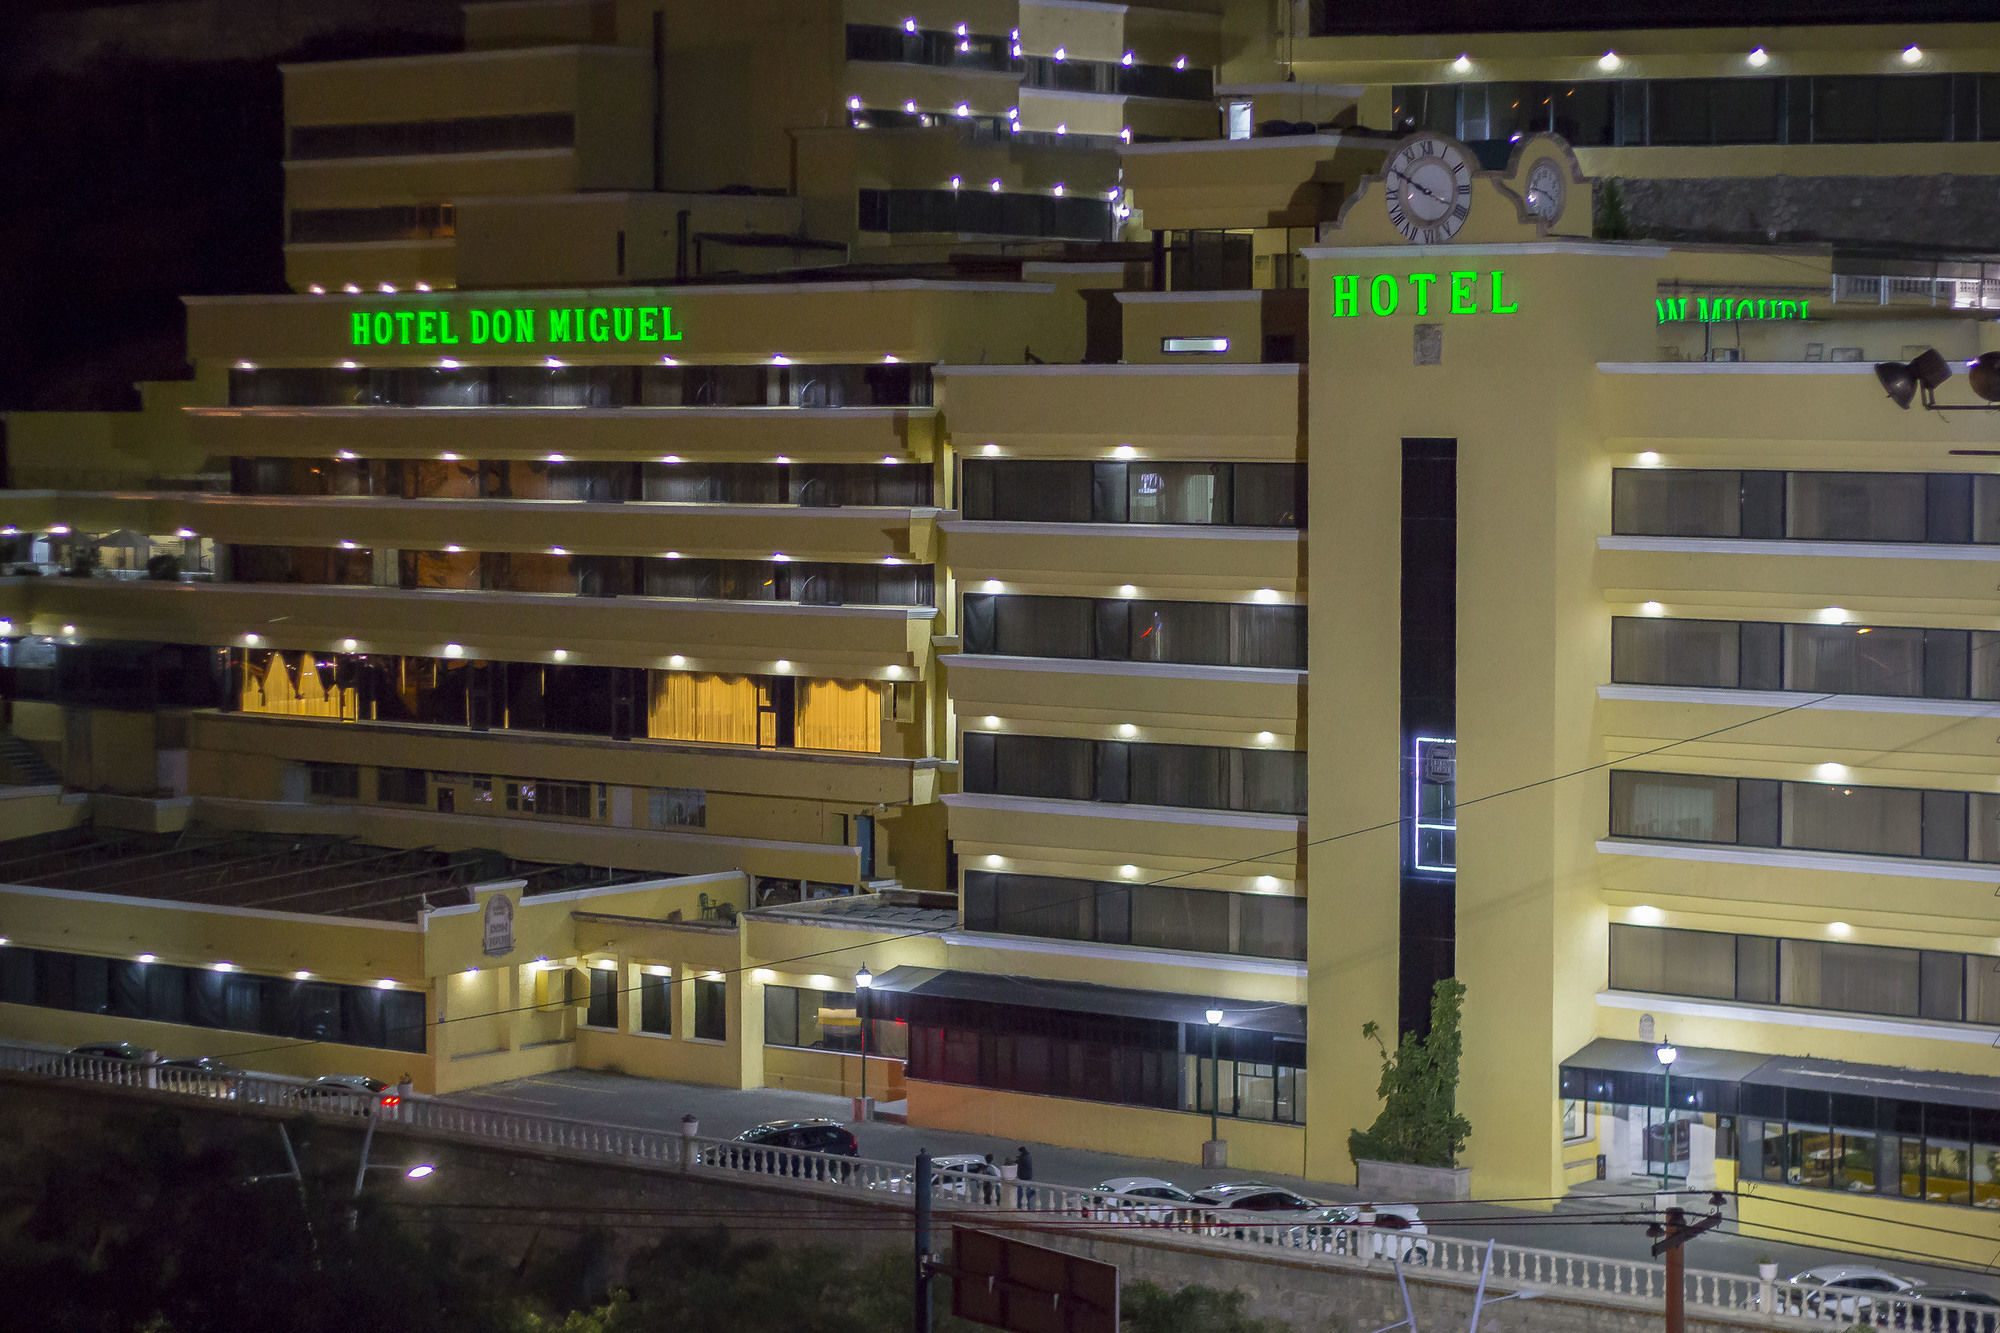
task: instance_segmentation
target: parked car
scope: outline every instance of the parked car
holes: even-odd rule
[[[345,1110],[355,1114],[367,1115],[392,1110],[400,1104],[400,1097],[393,1086],[371,1077],[352,1074],[333,1074],[321,1076],[301,1086],[292,1096],[304,1106],[321,1109]]]
[[[1927,1285],[1911,1293],[1904,1320],[1898,1320],[1898,1326],[1934,1333],[2000,1333],[2000,1298],[1986,1292],[1972,1289],[1935,1287]],[[1978,1312],[1953,1308],[1941,1308],[1945,1305],[1982,1307]]]
[[[70,1055],[138,1063],[144,1058],[144,1049],[131,1042],[111,1042],[91,1043],[75,1047],[70,1050]]]
[[[1352,1210],[1312,1200],[1282,1187],[1255,1182],[1221,1184],[1194,1192],[1194,1199],[1211,1210],[1209,1231],[1240,1239],[1280,1232],[1291,1240],[1308,1244],[1315,1240],[1330,1242],[1335,1224],[1352,1221]]]
[[[225,1098],[235,1098],[245,1071],[232,1067],[215,1056],[177,1058],[164,1061],[158,1066],[161,1071],[177,1071],[189,1077],[176,1081],[163,1080],[162,1086],[187,1091],[204,1093]]]
[[[732,1142],[704,1149],[701,1160],[706,1164],[770,1173],[802,1176],[846,1178],[847,1168],[843,1165],[815,1162],[799,1154],[815,1154],[838,1158],[858,1156],[858,1145],[852,1133],[837,1121],[817,1118],[770,1122],[740,1132]]]
[[[1001,1172],[997,1166],[980,1154],[948,1154],[932,1158],[932,1193],[989,1204],[999,1201]],[[907,1194],[912,1192],[913,1175],[899,1175],[868,1184],[870,1189]]]
[[[1383,1204],[1365,1203],[1341,1210],[1353,1215],[1343,1220],[1346,1225],[1371,1227],[1369,1242],[1373,1257],[1396,1257],[1406,1264],[1424,1265],[1430,1263],[1433,1247],[1431,1241],[1417,1238],[1427,1236],[1428,1229],[1415,1204]],[[1336,1250],[1344,1253],[1349,1232],[1336,1232]]]
[[[1899,1320],[1907,1310],[1907,1300],[1893,1298],[1915,1293],[1926,1284],[1873,1266],[1836,1264],[1820,1266],[1797,1273],[1788,1281],[1803,1290],[1797,1299],[1800,1312],[1808,1315],[1857,1319],[1866,1322],[1881,1322],[1870,1317],[1878,1301],[1889,1304]]]
[[[1167,1222],[1186,1217],[1190,1210],[1202,1210],[1206,1206],[1192,1194],[1176,1184],[1159,1178],[1136,1176],[1107,1179],[1093,1188],[1101,1194],[1118,1196],[1093,1207],[1103,1215],[1156,1222]],[[1137,1200],[1158,1200],[1157,1206],[1135,1202]]]

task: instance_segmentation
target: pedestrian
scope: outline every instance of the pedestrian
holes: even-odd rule
[[[1025,1182],[1033,1179],[1032,1159],[1028,1149],[1024,1146],[1017,1146],[1015,1158],[1017,1180]],[[1033,1206],[1033,1190],[1026,1186],[1017,1186],[1017,1207],[1025,1209]]]
[[[989,1152],[984,1155],[984,1160],[988,1169],[988,1179],[982,1190],[983,1200],[986,1204],[991,1205],[998,1202],[998,1186],[992,1183],[991,1177],[999,1176],[999,1169],[995,1163],[993,1154]]]
[[[410,1117],[412,1109],[410,1102],[413,1091],[413,1080],[409,1073],[405,1072],[396,1085],[397,1105],[397,1118],[406,1119]]]

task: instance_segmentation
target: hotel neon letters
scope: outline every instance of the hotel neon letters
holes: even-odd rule
[[[1366,312],[1381,319],[1402,313],[1423,317],[1437,313],[1468,314],[1478,313],[1517,314],[1518,304],[1507,299],[1504,290],[1504,269],[1481,272],[1465,270],[1444,273],[1378,274],[1366,279]],[[1363,309],[1363,279],[1358,275],[1336,275],[1332,280],[1331,314],[1337,318],[1359,317]],[[1432,293],[1433,284],[1443,284],[1437,293]]]
[[[683,333],[675,328],[673,307],[544,307],[355,311],[348,314],[351,346],[443,346],[527,343],[566,344],[656,343],[682,341]]]

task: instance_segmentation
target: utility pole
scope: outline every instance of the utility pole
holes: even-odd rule
[[[1685,1333],[1684,1297],[1685,1293],[1685,1247],[1689,1241],[1719,1225],[1722,1220],[1721,1208],[1724,1202],[1721,1193],[1712,1193],[1709,1200],[1713,1212],[1697,1222],[1690,1224],[1682,1207],[1670,1207],[1664,1210],[1664,1226],[1656,1224],[1648,1228],[1647,1236],[1655,1238],[1651,1254],[1665,1259],[1665,1333]]]
[[[931,1253],[932,1169],[931,1158],[927,1150],[919,1149],[915,1162],[915,1173],[912,1184],[914,1193],[914,1256],[915,1260],[914,1281],[913,1333],[932,1333],[931,1298]]]

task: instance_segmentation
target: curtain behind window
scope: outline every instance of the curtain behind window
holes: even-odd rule
[[[648,734],[651,738],[749,745],[757,743],[757,690],[753,677],[655,671],[652,675],[652,692]]]
[[[1739,683],[1738,625],[1733,622],[1620,617],[1613,620],[1612,651],[1613,679],[1617,682],[1734,689]]]
[[[1907,856],[1922,856],[1922,792],[1913,790],[1838,786],[1788,782],[1783,785],[1783,845],[1809,849]]]
[[[1688,775],[1622,772],[1612,773],[1612,833],[1617,836],[1728,843],[1736,841],[1735,785],[1731,780]]]
[[[805,680],[797,684],[795,743],[798,748],[876,753],[881,749],[881,686],[869,681]]]
[[[1922,542],[1926,536],[1926,482],[1922,474],[1866,473],[1849,474],[1796,472],[1790,474],[1787,536],[1800,539],[1898,541]]]
[[[1919,696],[1924,693],[1924,631],[1916,629],[1794,624],[1786,626],[1785,676],[1787,689],[1816,692]]]

